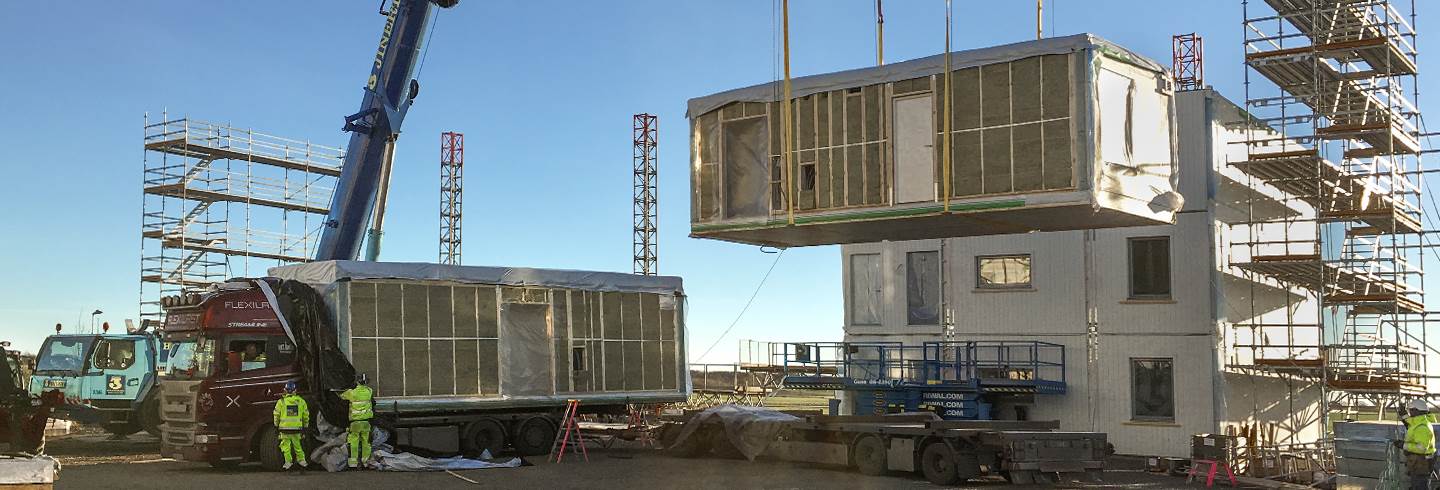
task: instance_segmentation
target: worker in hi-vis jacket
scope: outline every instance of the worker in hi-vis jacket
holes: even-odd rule
[[[370,421],[373,417],[373,391],[368,385],[368,377],[362,372],[356,376],[356,386],[341,393],[341,397],[349,402],[349,424],[347,438],[349,453],[348,467],[356,468],[363,463],[368,464],[371,457],[371,426]]]
[[[1406,472],[1410,480],[1410,489],[1429,490],[1429,482],[1432,466],[1431,459],[1436,451],[1436,440],[1431,424],[1436,422],[1436,416],[1431,414],[1429,405],[1425,400],[1417,399],[1407,404],[1403,420],[1406,430],[1403,440],[1394,443],[1404,451]]]
[[[285,394],[276,402],[273,414],[273,422],[278,431],[279,447],[284,462],[283,469],[289,470],[297,460],[302,468],[308,466],[307,457],[302,445],[304,430],[309,426],[310,418],[308,407],[304,399],[297,394],[297,385],[295,381],[288,381],[284,386]]]

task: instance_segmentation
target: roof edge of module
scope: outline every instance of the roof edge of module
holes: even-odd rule
[[[383,279],[454,282],[458,283],[542,287],[596,291],[641,292],[666,294],[683,293],[683,282],[679,276],[648,276],[617,272],[511,267],[469,266],[427,263],[349,261],[332,260],[289,265],[271,268],[268,272],[271,276],[313,284],[324,285],[347,279],[356,280]]]
[[[1120,45],[1090,33],[1069,35],[952,52],[950,62],[955,70],[1041,55],[1068,53],[1088,49],[1096,49],[1109,58],[1158,73],[1167,73],[1165,66]],[[797,98],[821,92],[893,82],[933,75],[944,72],[945,54],[940,54],[884,65],[792,78],[792,95]],[[733,102],[775,102],[781,99],[778,80],[689,99],[687,106],[687,117],[691,118],[708,113]]]

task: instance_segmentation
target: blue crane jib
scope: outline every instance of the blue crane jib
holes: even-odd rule
[[[430,10],[434,6],[450,8],[460,0],[392,0],[386,14],[386,24],[380,40],[359,112],[345,118],[344,130],[351,133],[341,173],[335,187],[327,220],[314,256],[315,260],[354,260],[358,258],[363,237],[380,188],[387,184],[381,176],[388,148],[398,135],[405,115],[420,87],[412,77],[420,57],[424,35],[428,28]]]

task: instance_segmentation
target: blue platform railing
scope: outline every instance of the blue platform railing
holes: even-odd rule
[[[909,346],[898,342],[833,342],[787,343],[776,354],[784,376],[806,385],[856,385],[886,384],[891,385],[941,386],[973,389],[977,391],[1054,394],[1064,393],[1066,380],[1064,345],[1037,341],[938,341]]]

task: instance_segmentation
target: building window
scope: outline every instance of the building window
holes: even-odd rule
[[[581,346],[572,347],[572,358],[571,362],[572,370],[576,372],[585,371],[587,366],[586,351],[585,347]]]
[[[1132,420],[1173,421],[1175,417],[1173,365],[1173,358],[1131,358],[1132,396]]]
[[[850,258],[850,319],[852,325],[859,325],[876,326],[880,325],[880,316],[882,296],[882,287],[880,254],[852,254]]]
[[[1133,299],[1171,299],[1170,237],[1147,237],[1145,238],[1130,238],[1129,243],[1129,262],[1130,266],[1129,297]]]
[[[983,256],[977,257],[977,280],[976,287],[980,289],[1026,289],[1032,287],[1031,278],[1031,255],[1027,254]]]
[[[940,264],[938,251],[917,251],[906,253],[906,279],[907,325],[940,325]]]

